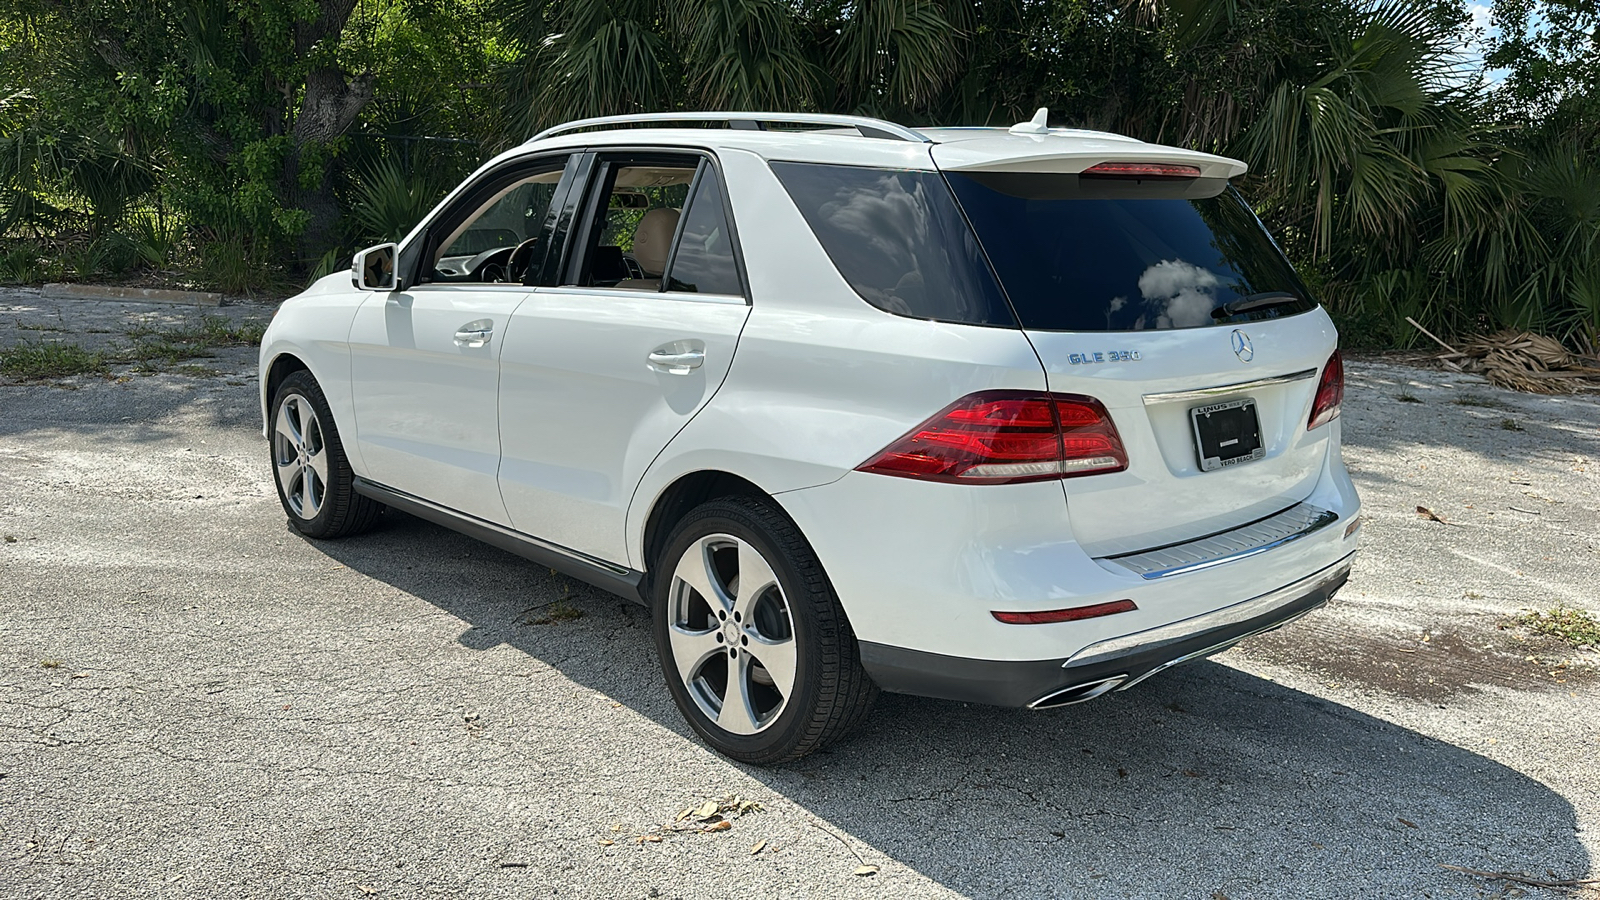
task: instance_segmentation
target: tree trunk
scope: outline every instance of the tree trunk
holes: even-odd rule
[[[308,184],[303,176],[306,156],[326,146],[346,131],[373,97],[374,79],[370,72],[348,79],[336,66],[317,68],[307,75],[302,102],[293,127],[294,149],[285,163],[284,190],[286,199],[310,216],[297,241],[300,263],[312,266],[319,255],[335,245],[341,210],[333,194],[326,167]]]
[[[310,183],[305,183],[306,159],[343,135],[374,97],[374,76],[368,72],[349,78],[336,64],[328,63],[307,72],[300,107],[291,128],[295,146],[285,164],[283,185],[285,200],[310,215],[308,222],[297,240],[300,262],[309,268],[321,253],[335,246],[341,209],[333,195],[326,165]],[[311,53],[320,42],[337,40],[354,8],[356,0],[321,0],[319,17],[295,26],[295,49],[302,58]]]

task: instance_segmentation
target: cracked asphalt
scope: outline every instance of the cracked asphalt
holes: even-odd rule
[[[854,739],[785,769],[736,766],[704,749],[677,716],[654,659],[644,610],[404,514],[389,513],[373,534],[314,544],[290,532],[275,498],[256,418],[253,350],[234,348],[202,361],[216,376],[116,374],[0,388],[0,897],[50,897],[1020,897],[1282,898],[1558,896],[1443,868],[1444,864],[1555,880],[1595,878],[1600,841],[1600,658],[1508,624],[1518,610],[1566,605],[1600,612],[1600,402],[1595,398],[1515,395],[1445,372],[1353,361],[1344,415],[1347,458],[1367,506],[1362,551],[1350,584],[1330,606],[1274,634],[1081,707],[1030,713],[887,695]],[[33,290],[0,290],[0,348],[24,339],[114,343],[135,319],[180,323],[197,312],[148,305],[42,301]],[[698,831],[681,811],[729,795],[760,804],[719,831]],[[204,310],[238,320],[270,313],[268,305]]]

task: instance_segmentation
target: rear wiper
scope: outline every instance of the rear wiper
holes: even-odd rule
[[[1302,299],[1297,295],[1282,291],[1267,291],[1239,297],[1212,310],[1211,314],[1214,319],[1224,319],[1243,312],[1276,306],[1299,303]]]

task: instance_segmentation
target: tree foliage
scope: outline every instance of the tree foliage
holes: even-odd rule
[[[1512,324],[1555,331],[1593,350],[1600,337],[1600,14],[1596,0],[1495,0],[1487,64],[1510,73],[1496,86],[1463,50],[1473,38],[1460,0],[542,0],[17,0],[0,15],[0,230],[12,239],[100,241],[105,234],[134,234],[140,247],[186,233],[195,260],[231,247],[258,264],[305,270],[365,241],[401,235],[445,189],[484,157],[558,121],[632,111],[735,109],[854,112],[916,124],[1009,124],[1049,105],[1053,121],[1241,157],[1252,167],[1241,186],[1301,269],[1355,334],[1386,345],[1414,339],[1406,316],[1457,333]],[[139,258],[170,256],[157,246]]]

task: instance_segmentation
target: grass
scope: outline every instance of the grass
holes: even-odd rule
[[[195,324],[179,328],[159,329],[142,326],[131,328],[125,333],[137,341],[206,347],[227,346],[255,346],[259,344],[266,329],[266,323],[251,320],[234,325],[224,316],[204,316]]]
[[[1403,392],[1396,397],[1397,401],[1403,403],[1420,404],[1425,402],[1410,392]]]
[[[144,326],[131,328],[125,333],[135,341],[133,347],[122,354],[122,358],[135,363],[135,370],[146,375],[166,371],[184,360],[216,355],[211,350],[216,347],[258,346],[266,328],[263,322],[251,321],[235,324],[221,316],[204,316],[197,323],[177,328],[158,329]],[[180,368],[185,374],[210,376],[219,373],[203,367],[189,366]]]
[[[24,342],[0,352],[0,375],[25,380],[37,380],[89,374],[109,375],[109,361],[104,351],[91,351],[77,344]]]
[[[1535,633],[1556,638],[1576,647],[1600,647],[1600,621],[1587,611],[1558,606],[1546,612],[1530,611],[1515,618],[1514,622]]]
[[[210,377],[222,374],[211,368],[195,365],[179,365],[186,360],[214,356],[213,347],[258,346],[267,326],[261,321],[248,321],[236,324],[221,316],[205,316],[196,323],[177,328],[160,329],[137,326],[124,332],[133,340],[132,346],[118,350],[91,350],[75,343],[25,341],[0,352],[0,375],[27,381],[56,379],[77,375],[109,376],[111,365],[131,363],[138,374],[154,374],[174,370],[195,377]]]
[[[1511,409],[1506,403],[1495,398],[1476,395],[1463,395],[1451,400],[1456,405],[1492,409]]]

